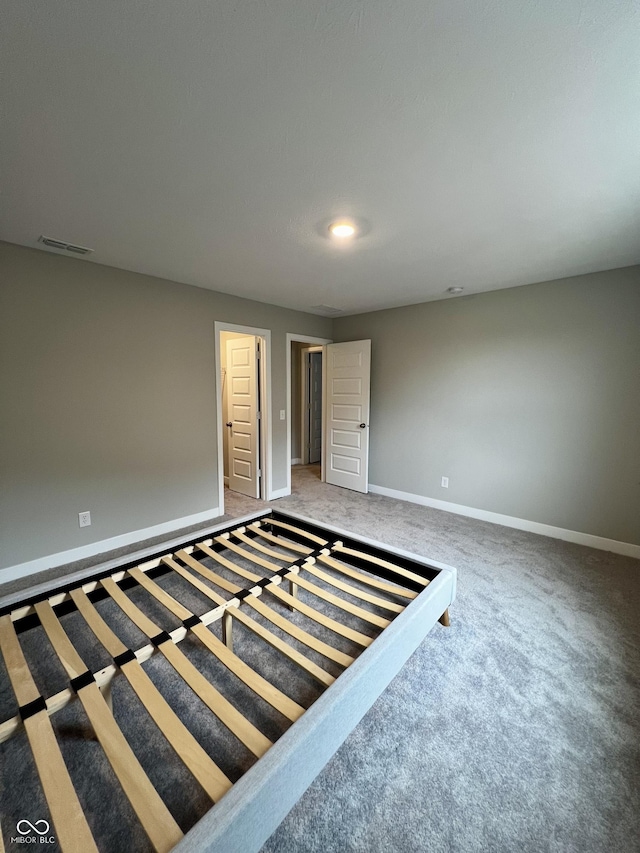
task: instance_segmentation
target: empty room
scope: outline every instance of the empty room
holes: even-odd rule
[[[0,35],[0,395],[0,853],[16,853],[28,845],[64,853],[640,853],[640,7],[626,0],[369,2],[77,2],[4,2]]]

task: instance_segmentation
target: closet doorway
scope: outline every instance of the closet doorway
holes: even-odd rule
[[[320,463],[319,478],[323,479],[324,433],[323,423],[324,419],[323,404],[325,390],[323,372],[325,356],[325,345],[332,342],[328,339],[287,333],[287,413],[288,425],[287,444],[288,478],[286,494],[290,494],[291,486],[291,465]]]
[[[323,365],[324,359],[322,346],[301,349],[301,458],[302,464],[308,464],[321,463],[323,442]]]

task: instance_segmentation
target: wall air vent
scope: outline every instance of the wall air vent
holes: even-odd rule
[[[79,255],[86,255],[91,253],[95,250],[89,248],[76,245],[41,235],[38,241],[49,247],[56,249],[73,253]]]
[[[335,316],[342,313],[342,309],[336,308],[331,306],[323,305],[317,305],[310,308],[311,313],[320,314],[324,316]]]

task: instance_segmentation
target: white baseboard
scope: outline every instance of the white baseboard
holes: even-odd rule
[[[224,476],[223,481],[224,479],[224,485],[228,487],[229,485],[229,478],[228,476]]]
[[[629,543],[527,520],[423,496],[381,486],[369,484],[369,492],[465,516],[578,544],[635,558],[640,558],[640,545]]]
[[[298,465],[302,464],[302,459],[300,458],[295,458],[291,460],[291,465]]]
[[[201,523],[220,516],[220,508],[215,508],[197,514],[173,520],[92,543],[77,548],[38,558],[34,560],[0,569],[0,583],[4,583],[55,567],[91,557],[128,545]]]
[[[273,500],[284,497],[289,496],[291,493],[290,488],[286,487],[276,490],[272,490],[267,500]]]

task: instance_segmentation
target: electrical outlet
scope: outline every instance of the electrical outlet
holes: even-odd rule
[[[280,410],[280,420],[285,420],[286,416],[286,410]]]
[[[441,487],[446,488],[450,487],[449,486],[449,478],[443,476],[441,479]]]
[[[86,527],[91,525],[91,515],[89,511],[85,511],[78,514],[79,527]]]

